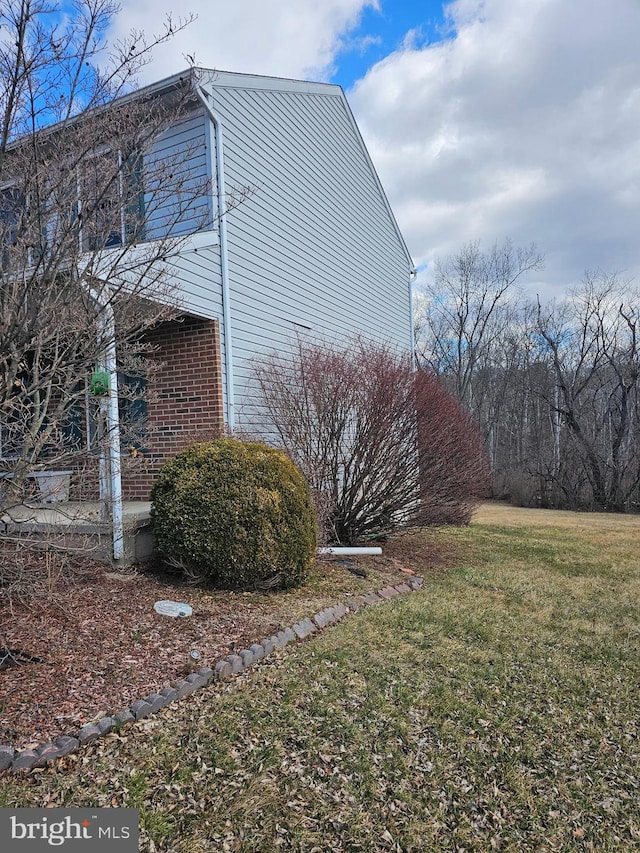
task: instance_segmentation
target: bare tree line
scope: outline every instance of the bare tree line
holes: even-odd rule
[[[495,495],[524,505],[611,511],[637,511],[640,507],[640,356],[638,345],[640,298],[637,288],[617,274],[586,273],[580,285],[563,298],[544,304],[523,294],[522,284],[528,272],[543,269],[543,258],[533,245],[521,250],[507,241],[482,252],[478,243],[468,244],[456,255],[436,265],[433,282],[417,302],[417,361],[435,370],[481,426],[489,448]]]

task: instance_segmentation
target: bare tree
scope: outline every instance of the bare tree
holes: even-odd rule
[[[538,329],[545,344],[554,380],[554,392],[546,397],[557,429],[555,480],[576,505],[603,510],[625,511],[639,506],[640,466],[639,402],[640,358],[638,335],[640,298],[638,293],[616,276],[587,274],[581,287],[562,306],[538,307]],[[573,465],[561,464],[568,456],[573,460]]]
[[[46,467],[69,468],[89,465],[96,479],[97,460],[116,439],[135,446],[145,423],[128,415],[145,393],[145,377],[154,367],[153,353],[143,342],[144,331],[180,310],[179,295],[170,275],[170,262],[190,232],[214,226],[210,210],[211,184],[194,170],[192,148],[171,146],[168,130],[186,119],[194,103],[191,71],[161,90],[136,90],[136,76],[154,48],[189,22],[167,20],[159,34],[148,39],[138,32],[109,47],[104,40],[105,30],[119,8],[110,0],[76,0],[70,10],[44,0],[0,0],[0,476],[0,504],[23,499],[27,475]],[[120,396],[120,416],[108,422],[107,411]],[[110,378],[117,369],[118,387],[109,387]]]
[[[524,273],[541,267],[542,259],[533,246],[515,251],[509,242],[483,255],[477,243],[469,244],[456,256],[437,266],[435,280],[424,299],[418,317],[419,359],[433,367],[482,426],[488,444],[493,473],[494,495],[507,496],[519,503],[555,507],[636,511],[640,506],[640,414],[638,332],[639,293],[616,275],[587,273],[581,286],[559,301],[544,305],[521,298],[517,285]]]
[[[483,425],[488,436],[491,422],[496,419],[491,410],[500,394],[500,388],[491,389],[488,385],[474,381],[480,372],[493,376],[495,367],[501,365],[510,343],[505,340],[513,321],[513,299],[517,293],[517,283],[529,272],[542,269],[545,261],[534,244],[524,247],[514,247],[508,239],[501,244],[495,244],[485,253],[478,242],[467,243],[457,254],[437,263],[433,283],[428,287],[417,318],[417,359],[446,378],[447,385]]]
[[[525,379],[525,362],[528,357],[526,326],[530,324],[519,298],[520,281],[529,273],[543,268],[545,261],[535,245],[516,247],[508,239],[483,252],[478,241],[468,243],[456,254],[436,264],[433,282],[417,300],[416,325],[417,360],[439,374],[447,389],[460,400],[473,419],[480,424],[487,443],[497,493],[502,493],[512,472],[527,452],[522,430],[528,409],[525,393],[521,387]]]

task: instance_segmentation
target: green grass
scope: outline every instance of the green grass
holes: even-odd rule
[[[65,764],[25,777],[0,779],[0,805],[109,805],[141,808],[142,849],[194,853],[201,851],[417,851],[640,851],[640,754],[638,716],[640,673],[640,568],[637,557],[640,522],[612,530],[609,516],[576,516],[576,522],[521,524],[516,511],[501,523],[480,521],[467,529],[426,531],[424,542],[451,543],[457,564],[426,579],[424,591],[351,616],[339,626],[261,666],[226,689],[209,688],[148,722],[96,743]]]

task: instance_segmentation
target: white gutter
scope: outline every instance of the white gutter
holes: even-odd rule
[[[107,429],[107,445],[108,467],[101,459],[100,482],[100,499],[108,502],[112,529],[113,559],[118,560],[124,556],[124,538],[121,471],[120,432],[119,414],[114,310],[108,297],[89,287],[89,294],[99,307],[98,321],[103,347],[103,368],[109,375],[109,385],[105,409]]]
[[[382,547],[321,547],[317,549],[317,553],[321,555],[334,555],[347,556],[351,555],[356,556],[367,556],[382,555]]]
[[[215,142],[214,140],[215,152],[211,152],[212,158],[215,157],[215,172],[217,188],[217,211],[220,235],[220,258],[225,349],[225,382],[227,401],[227,426],[232,431],[235,425],[235,401],[233,359],[232,326],[230,307],[230,295],[228,261],[228,250],[225,189],[224,150],[223,130],[221,121],[210,105],[206,91],[196,82],[194,86],[197,95],[204,107],[214,128]]]

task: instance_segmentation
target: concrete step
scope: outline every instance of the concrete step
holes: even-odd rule
[[[15,536],[32,541],[35,547],[51,547],[82,554],[105,563],[113,563],[111,523],[105,516],[104,507],[100,502],[62,502],[54,504],[39,505],[35,504],[14,506],[6,510],[0,519],[0,534]],[[150,504],[146,502],[124,502],[123,507],[124,547],[124,557],[116,562],[123,566],[143,563],[151,559],[154,545],[150,522]]]

